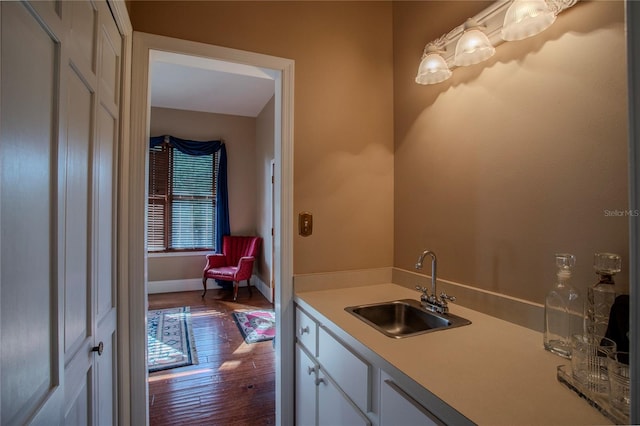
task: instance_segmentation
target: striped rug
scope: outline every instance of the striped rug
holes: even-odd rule
[[[148,367],[151,372],[198,364],[197,353],[193,336],[190,307],[182,307],[148,311],[147,319],[148,341]]]

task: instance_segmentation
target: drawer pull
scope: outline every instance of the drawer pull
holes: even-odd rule
[[[310,331],[309,326],[304,326],[306,327],[301,327],[299,331],[299,334],[302,335],[306,333],[309,333]]]

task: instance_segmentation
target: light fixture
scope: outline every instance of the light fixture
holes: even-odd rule
[[[553,12],[545,0],[514,0],[506,12],[502,29],[501,36],[504,40],[511,41],[524,39],[535,35],[541,32],[550,26],[556,20],[556,13]]]
[[[542,31],[551,25],[559,13],[575,5],[578,0],[498,0],[478,14],[437,39],[426,44],[415,80],[417,84],[435,84],[449,79],[455,67],[475,64],[487,59],[495,53],[495,47],[507,40],[517,40],[532,36]]]
[[[467,66],[479,63],[489,58],[494,55],[495,49],[485,34],[479,29],[484,27],[473,19],[468,19],[464,25],[464,32],[458,41],[456,45],[454,61],[455,65],[460,66]]]
[[[452,73],[437,47],[433,44],[429,44],[425,48],[415,81],[419,84],[435,84],[446,80],[451,77]]]

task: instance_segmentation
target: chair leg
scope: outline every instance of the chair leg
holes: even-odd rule
[[[207,291],[207,278],[205,277],[203,277],[203,286],[204,290],[201,296],[203,299]]]
[[[234,281],[234,291],[233,300],[234,302],[237,301],[238,289],[239,285],[239,281]]]
[[[247,279],[247,285],[250,296],[252,296],[252,292],[251,288],[250,279]]]

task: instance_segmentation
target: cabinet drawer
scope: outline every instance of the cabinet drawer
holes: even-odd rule
[[[323,328],[320,326],[318,334],[318,360],[322,368],[336,383],[355,404],[365,413],[370,411],[370,405],[371,376],[370,365],[357,356],[349,349],[337,340]]]
[[[302,344],[310,353],[313,357],[317,355],[317,325],[315,321],[303,311],[299,308],[296,308],[296,335],[298,342]]]

